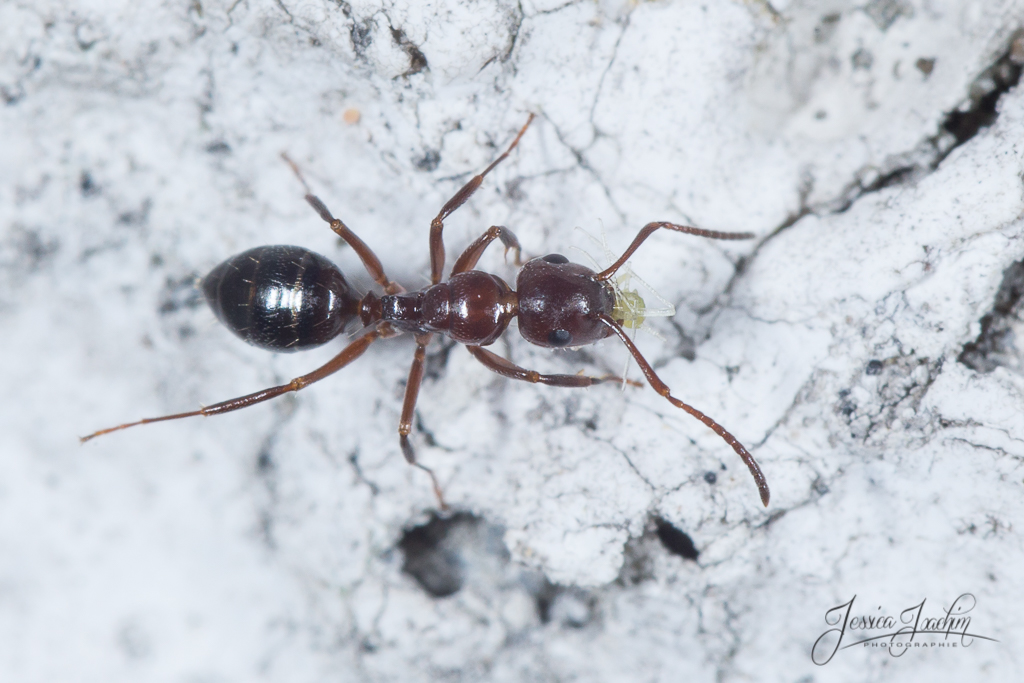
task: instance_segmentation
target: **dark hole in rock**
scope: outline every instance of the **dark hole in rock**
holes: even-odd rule
[[[662,518],[656,519],[656,533],[663,546],[671,553],[677,555],[686,559],[695,561],[698,559],[699,553],[690,537],[685,533]]]
[[[426,523],[406,530],[398,544],[404,555],[403,571],[413,577],[422,588],[434,597],[450,596],[462,589],[469,578],[474,576],[481,585],[499,583],[510,557],[502,539],[503,531],[501,527],[489,524],[481,518],[466,512],[460,512],[443,518],[435,513]]]

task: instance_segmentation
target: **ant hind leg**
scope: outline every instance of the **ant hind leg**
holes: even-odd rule
[[[283,394],[300,390],[340,370],[362,355],[372,343],[390,332],[385,326],[377,326],[358,337],[326,364],[307,374],[293,379],[289,383],[211,405],[195,411],[145,419],[100,430],[79,439],[82,443],[105,434],[135,426],[202,415],[207,416],[230,412],[272,399]]]
[[[296,163],[283,152],[282,157],[289,165],[306,191],[305,199],[335,233],[343,239],[358,255],[369,275],[384,289],[387,294],[396,294],[405,291],[402,287],[388,278],[379,259],[371,249],[340,220],[333,216],[322,201],[312,193]]]

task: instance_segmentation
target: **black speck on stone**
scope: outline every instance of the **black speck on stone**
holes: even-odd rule
[[[224,155],[230,153],[231,149],[227,143],[222,141],[216,141],[206,146],[206,151],[211,154]]]
[[[425,154],[420,158],[414,161],[415,166],[420,170],[429,172],[433,171],[438,167],[441,158],[439,152],[435,150],[427,150]]]
[[[704,474],[704,478],[705,482],[712,485],[717,482],[717,476],[715,472],[709,471]]]
[[[879,375],[882,371],[883,367],[883,363],[879,360],[872,360],[867,363],[865,374],[872,376]]]
[[[96,185],[91,175],[88,171],[82,171],[80,177],[80,190],[84,198],[85,197],[89,197],[99,193],[99,189]]]
[[[665,520],[660,518],[656,520],[656,532],[659,539],[665,548],[671,553],[677,555],[686,559],[696,561],[699,555],[699,551],[696,548],[692,540],[688,535]]]
[[[272,474],[275,468],[275,463],[272,455],[269,449],[265,448],[260,450],[257,459],[256,466],[258,474],[265,476]]]

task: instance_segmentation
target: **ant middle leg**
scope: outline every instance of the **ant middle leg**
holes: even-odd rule
[[[560,387],[586,387],[607,382],[625,383],[635,386],[643,386],[638,382],[624,379],[615,375],[608,375],[597,377],[582,375],[544,374],[523,368],[500,356],[482,347],[466,345],[467,350],[480,362],[489,369],[498,374],[511,379]]]
[[[643,227],[623,254],[610,266],[596,275],[598,281],[608,280],[628,259],[651,234],[659,228],[663,228],[675,231],[714,239],[727,240],[734,240],[751,239],[755,237],[755,233],[745,232],[740,233],[715,231],[675,224],[667,222],[652,222]]]
[[[258,392],[207,406],[195,411],[145,419],[100,430],[79,439],[83,443],[101,435],[135,426],[202,415],[207,416],[230,412],[272,399],[283,394],[300,390],[340,370],[361,356],[373,342],[391,333],[390,326],[379,325],[358,337],[326,364],[307,374],[293,379],[287,384],[262,390]]]
[[[431,222],[429,241],[431,268],[431,284],[437,284],[441,281],[445,258],[445,251],[442,237],[443,221],[470,198],[480,186],[485,176],[507,157],[517,145],[536,115],[531,113],[528,119],[506,151],[493,162],[481,173],[475,176],[468,182],[444,205],[439,213]]]
[[[335,233],[343,239],[358,255],[369,275],[384,289],[386,294],[395,294],[404,292],[404,288],[387,278],[380,260],[371,249],[340,220],[335,218],[320,199],[313,195],[298,166],[287,154],[281,153],[282,157],[290,167],[306,191],[305,199]]]
[[[425,350],[432,337],[431,333],[416,336],[417,345],[407,382],[399,428],[400,445],[404,456],[408,463],[417,467],[426,472],[430,476],[434,492],[441,510],[447,510],[448,507],[444,499],[442,491],[433,471],[417,461],[414,449],[409,438],[412,431],[414,413],[420,387],[424,373],[425,355]]]
[[[518,266],[522,266],[520,245],[514,233],[502,226],[491,226],[484,234],[475,241],[462,253],[453,266],[451,274],[453,275],[474,269],[480,257],[494,239],[499,239],[505,247],[505,256],[511,250],[515,251],[514,263]]]

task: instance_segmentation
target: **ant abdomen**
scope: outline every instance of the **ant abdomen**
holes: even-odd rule
[[[321,345],[341,334],[349,322],[358,317],[359,300],[337,267],[326,258],[302,247],[275,245],[257,247],[233,256],[216,267],[202,280],[202,289],[209,304],[218,319],[244,341],[264,349],[281,352],[292,352]]]

